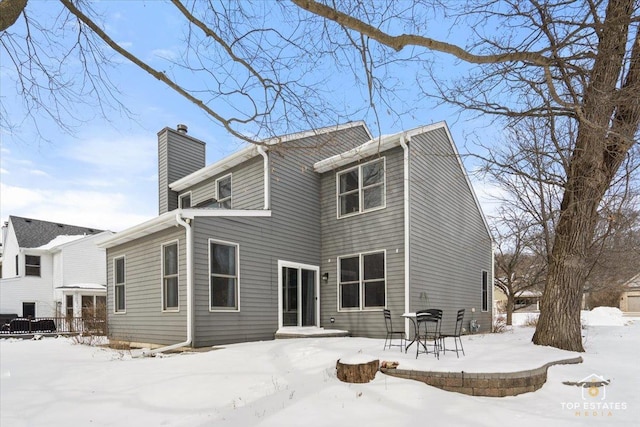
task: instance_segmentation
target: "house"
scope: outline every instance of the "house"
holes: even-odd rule
[[[530,313],[539,312],[540,300],[542,296],[542,292],[538,290],[520,290],[515,293],[513,310],[517,311]],[[499,286],[494,286],[494,302],[497,312],[501,313],[505,313],[507,308],[507,303],[508,297]]]
[[[624,312],[636,313],[640,313],[640,273],[628,280],[622,287],[623,291],[621,295],[620,302],[620,310]]]
[[[444,309],[445,322],[453,326],[457,309],[467,308],[466,329],[472,319],[486,332],[491,328],[493,267],[492,238],[445,122],[374,139],[362,121],[289,135],[252,145],[205,167],[205,143],[189,135],[184,125],[158,132],[159,190],[159,216],[103,239],[99,244],[107,249],[108,315],[110,338],[141,345],[205,346],[266,339],[300,328],[322,328],[344,330],[355,336],[384,337],[385,327],[382,311],[386,306],[410,334],[413,326],[400,315],[431,306]]]
[[[10,216],[3,228],[3,265],[0,283],[0,313],[17,315],[23,317],[80,317],[84,314],[93,316],[97,307],[106,302],[106,251],[96,245],[96,240],[113,233],[96,229],[15,216]]]

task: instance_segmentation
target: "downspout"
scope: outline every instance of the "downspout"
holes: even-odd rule
[[[404,202],[404,283],[405,306],[404,310],[406,313],[410,312],[410,250],[409,207],[409,150],[405,140],[405,134],[400,135],[400,144],[403,150],[403,178],[404,186],[403,190]],[[405,336],[410,336],[410,328],[409,319],[405,317]]]
[[[264,186],[264,210],[270,209],[270,183],[269,162],[268,155],[266,151],[262,145],[258,145],[257,148],[258,153],[263,157],[263,164]]]
[[[143,352],[143,356],[152,356],[158,353],[169,351],[182,347],[190,346],[192,342],[193,332],[193,285],[193,263],[192,259],[193,255],[192,245],[193,237],[193,230],[189,223],[190,219],[184,220],[181,216],[181,211],[175,215],[176,222],[184,227],[186,232],[186,258],[187,304],[187,327],[186,340],[182,342],[175,344],[151,350]]]

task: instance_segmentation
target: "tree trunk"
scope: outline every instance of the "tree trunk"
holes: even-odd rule
[[[506,325],[511,326],[512,324],[512,319],[514,308],[514,299],[513,295],[509,294],[508,296],[507,294],[506,315]]]
[[[365,361],[352,362],[354,361],[342,361],[339,359],[336,364],[337,376],[340,381],[351,383],[367,383],[373,380],[379,368],[379,360],[376,359],[364,362]]]
[[[630,66],[621,88],[617,88],[623,68],[631,16],[633,12],[633,0],[609,0],[606,16],[599,33],[598,52],[591,71],[589,84],[585,90],[582,113],[579,117],[579,129],[575,147],[570,160],[560,214],[549,264],[549,270],[540,308],[541,313],[533,339],[534,344],[551,346],[572,351],[584,351],[581,337],[580,308],[587,271],[586,258],[587,248],[592,239],[598,215],[598,206],[632,145],[640,122],[640,109],[638,99],[640,76],[640,37],[637,33],[630,61]]]

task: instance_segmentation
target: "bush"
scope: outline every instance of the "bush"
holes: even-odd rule
[[[496,333],[502,333],[507,331],[506,318],[505,316],[498,316],[494,319],[493,328],[493,332]]]

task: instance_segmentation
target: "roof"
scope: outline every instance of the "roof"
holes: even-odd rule
[[[219,174],[231,168],[255,157],[259,155],[258,146],[270,146],[304,138],[343,130],[361,126],[363,126],[369,135],[371,134],[363,121],[357,121],[308,131],[300,132],[264,140],[261,145],[251,145],[240,150],[222,159],[169,184],[170,189],[174,191],[180,191],[198,183],[206,179]]]
[[[59,236],[80,236],[96,234],[103,232],[103,230],[40,220],[14,216],[9,216],[9,221],[12,225],[18,244],[19,248],[38,248],[46,245]]]
[[[98,238],[97,246],[105,248],[109,248],[129,242],[168,228],[180,225],[177,218],[191,220],[197,217],[271,217],[271,210],[245,210],[223,209],[194,208],[183,209],[179,208],[172,211],[167,212],[159,216],[104,238]]]
[[[320,161],[314,164],[314,169],[316,172],[323,173],[374,155],[381,152],[400,146],[403,139],[408,142],[412,136],[421,134],[438,129],[445,129],[449,136],[449,132],[446,123],[442,121],[434,124],[420,127],[411,130],[389,135],[382,135],[348,151]]]
[[[625,287],[632,288],[640,288],[640,273],[630,279],[626,282],[625,282],[623,286]]]

